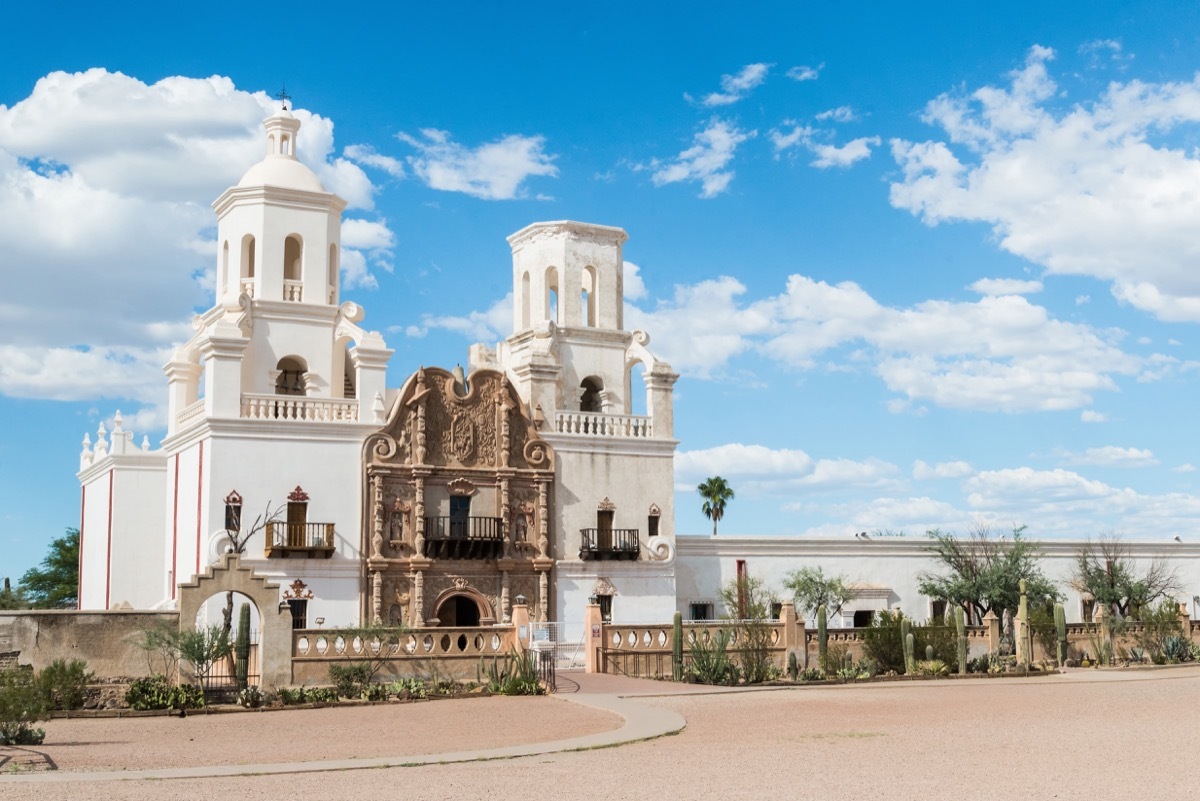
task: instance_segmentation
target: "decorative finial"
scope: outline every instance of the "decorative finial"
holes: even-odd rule
[[[283,84],[279,93],[276,94],[275,98],[281,101],[284,111],[289,110],[289,101],[293,99],[286,91],[286,84]]]
[[[148,435],[144,435],[141,445],[141,451],[150,451],[150,443]]]

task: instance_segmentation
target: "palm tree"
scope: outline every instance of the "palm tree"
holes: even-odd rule
[[[702,512],[713,521],[713,536],[717,536],[717,524],[723,518],[727,502],[735,498],[735,493],[723,477],[717,476],[709,478],[698,486],[698,491],[703,499]]]

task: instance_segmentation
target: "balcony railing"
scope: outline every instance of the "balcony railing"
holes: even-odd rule
[[[639,529],[609,529],[590,528],[581,530],[580,560],[625,560],[634,561],[638,559],[640,554]]]
[[[191,427],[192,425],[205,417],[205,400],[201,398],[178,413],[176,419],[176,429],[181,431]]]
[[[295,280],[285,279],[283,283],[283,290],[284,300],[298,302],[302,301],[303,295],[303,282],[299,280]]]
[[[426,516],[425,521],[425,543],[424,554],[427,558],[446,559],[498,559],[503,554],[503,534],[500,517],[470,517]]]
[[[249,297],[253,299],[256,294],[256,286],[257,282],[256,279],[250,278],[251,279],[243,278],[241,280],[242,292]]]
[[[653,435],[651,417],[640,416],[576,412],[557,412],[555,418],[556,433],[601,437],[650,439]]]
[[[334,549],[334,523],[307,523],[267,522],[265,532],[265,554],[266,558],[281,557],[328,558],[332,556]]]
[[[241,419],[302,421],[321,422],[358,422],[358,401],[354,399],[324,398],[266,394],[248,394],[242,394],[240,412]]]

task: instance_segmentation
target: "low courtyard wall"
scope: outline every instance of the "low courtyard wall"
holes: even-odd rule
[[[179,613],[171,611],[114,610],[81,612],[73,610],[21,610],[17,611],[0,611],[0,652],[15,654],[15,664],[40,670],[56,660],[82,659],[98,678],[142,676],[149,672],[145,651],[138,647],[137,642],[143,630],[163,625],[178,629]]]

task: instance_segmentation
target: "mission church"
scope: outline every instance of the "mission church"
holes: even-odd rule
[[[84,439],[78,475],[81,484],[80,609],[177,609],[179,589],[232,550],[257,574],[280,584],[297,628],[380,622],[418,627],[508,624],[514,604],[525,602],[534,620],[560,622],[569,637],[581,637],[585,609],[593,598],[604,616],[624,624],[666,623],[678,609],[689,620],[721,614],[720,589],[736,576],[753,575],[779,590],[789,569],[815,565],[852,581],[856,595],[829,622],[835,626],[867,625],[878,610],[898,608],[917,621],[941,616],[946,602],[920,594],[918,575],[932,565],[924,537],[883,538],[862,532],[819,538],[675,536],[673,388],[678,376],[648,348],[648,334],[623,328],[623,229],[575,222],[536,222],[508,237],[513,259],[513,333],[494,347],[477,343],[469,349],[468,369],[422,368],[395,389],[386,384],[390,350],[380,333],[363,328],[363,308],[340,300],[339,267],[342,201],[295,157],[300,122],[285,108],[264,121],[266,156],[215,201],[218,249],[214,306],[194,319],[195,334],[167,362],[168,428],[159,449],[135,441],[119,419]],[[1131,543],[1132,558],[1168,560],[1177,567],[1194,615],[1200,603],[1200,544],[1164,539]],[[1092,601],[1069,586],[1079,540],[1038,542],[1047,574],[1066,594],[1069,621],[1090,619]],[[646,415],[633,415],[632,393],[644,390]]]
[[[266,156],[215,201],[218,250],[214,306],[193,319],[194,335],[167,362],[168,428],[160,448],[135,443],[119,417],[84,440],[78,476],[81,483],[80,609],[173,608],[179,587],[233,549],[255,572],[294,589],[287,592],[298,627],[373,622],[414,626],[468,626],[507,622],[519,596],[539,621],[579,621],[590,597],[626,622],[669,620],[676,608],[672,394],[677,375],[648,349],[647,334],[623,329],[623,229],[572,222],[534,223],[509,237],[513,258],[513,330],[505,342],[471,347],[467,370],[425,367],[394,389],[385,385],[390,351],[381,333],[363,328],[364,309],[340,299],[339,266],[342,201],[295,156],[300,122],[285,108],[264,121]],[[635,383],[645,384],[647,415],[631,414]]]

